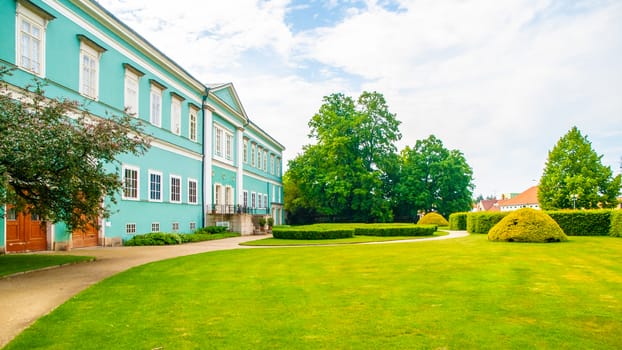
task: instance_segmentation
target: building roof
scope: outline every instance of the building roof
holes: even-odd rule
[[[539,204],[538,197],[538,186],[533,186],[516,196],[510,199],[504,200],[499,200],[499,207],[508,206],[528,205]]]
[[[489,210],[497,203],[497,199],[484,199],[486,200],[481,200],[479,204],[480,208],[485,211]]]

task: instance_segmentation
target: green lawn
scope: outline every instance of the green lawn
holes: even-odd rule
[[[22,272],[39,269],[52,266],[56,266],[78,262],[94,260],[94,257],[84,256],[60,255],[45,254],[41,255],[29,254],[10,254],[8,255],[0,255],[0,277]]]
[[[607,237],[571,237],[568,243],[541,244],[490,243],[483,234],[449,240],[399,244],[231,250],[195,255],[141,266],[115,276],[83,292],[37,322],[8,345],[8,349],[415,349],[620,349],[622,334],[622,239]]]
[[[344,244],[352,244],[370,242],[376,242],[400,240],[422,239],[447,235],[449,232],[437,231],[431,236],[357,236],[350,238],[333,239],[311,240],[278,239],[274,238],[268,238],[252,241],[241,243],[241,245],[252,246],[286,246],[309,245],[321,245]]]

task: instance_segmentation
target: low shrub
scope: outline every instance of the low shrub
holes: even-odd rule
[[[229,229],[228,228],[223,226],[205,226],[207,227],[200,228],[194,231],[194,234],[212,234],[225,232]]]
[[[151,232],[151,233],[135,235],[130,239],[125,241],[124,244],[126,246],[137,246],[174,245],[182,243],[182,239],[180,235],[176,233]]]
[[[206,233],[180,234],[181,240],[182,238],[182,243],[188,243],[199,242],[218,239],[241,236],[239,233],[229,232],[221,232],[219,233],[212,233],[214,234]]]
[[[367,227],[357,227],[354,232],[355,235],[374,236],[424,236],[433,235],[437,229],[437,225],[418,225],[404,226],[375,226],[371,225]]]
[[[432,212],[425,214],[416,224],[425,225],[449,226],[449,222],[440,214],[433,212]]]
[[[559,224],[566,235],[573,236],[605,236],[610,234],[610,229],[611,221],[610,216],[612,212],[611,210],[562,210],[558,211],[550,211],[546,213]]]
[[[452,230],[466,230],[467,228],[467,212],[460,212],[458,213],[454,213],[450,214],[449,219],[449,229]]]
[[[489,230],[488,240],[493,241],[520,242],[536,242],[541,243],[566,241],[567,237],[557,223],[548,215],[542,211],[529,208],[524,208],[512,212],[505,217]]]
[[[350,238],[354,236],[354,229],[322,229],[310,227],[302,227],[298,228],[292,227],[273,227],[272,233],[274,238],[285,239],[310,240],[339,239],[337,238]]]
[[[622,210],[613,210],[612,212],[611,210],[610,223],[610,228],[609,235],[615,237],[622,237]]]
[[[476,233],[483,234],[488,234],[491,228],[503,219],[510,212],[472,212],[467,214],[467,218],[466,227],[468,232],[472,234]]]

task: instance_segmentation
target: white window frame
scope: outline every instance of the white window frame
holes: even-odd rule
[[[251,208],[256,208],[256,194],[255,192],[251,192]]]
[[[182,180],[181,176],[175,175],[170,175],[169,178],[169,201],[172,203],[181,203],[182,201]],[[179,187],[178,191],[175,191],[175,189],[173,181],[174,179],[178,181]],[[174,199],[174,195],[178,195],[179,199]]]
[[[189,115],[189,139],[195,142],[197,141],[197,129],[198,131],[197,115],[198,111],[194,108],[190,106]]]
[[[124,102],[126,113],[132,116],[137,117],[139,116],[139,93],[140,89],[139,86],[140,76],[131,70],[126,68],[125,72],[124,85]]]
[[[151,232],[160,232],[160,223],[158,222],[152,222],[151,225]]]
[[[246,165],[248,162],[248,146],[249,140],[246,138],[244,138],[243,141],[243,161]]]
[[[265,149],[264,148],[263,155],[263,169],[266,173],[268,170],[268,151]]]
[[[230,132],[225,132],[225,141],[224,139],[225,144],[224,146],[225,152],[225,159],[231,161],[233,157],[233,136]]]
[[[214,147],[215,151],[215,155],[219,157],[222,157],[223,150],[222,144],[223,134],[224,130],[216,126],[214,126],[214,131],[215,135],[214,140],[215,143]]]
[[[248,200],[249,200],[248,196],[248,192],[249,191],[245,190],[243,192],[243,207],[248,207]]]
[[[171,93],[171,113],[170,117],[171,123],[170,127],[172,132],[176,135],[181,135],[181,126],[182,104],[182,100]]]
[[[253,166],[254,167],[256,163],[256,147],[257,147],[255,143],[253,141],[251,144],[251,166]]]
[[[270,154],[270,174],[274,175],[275,173],[275,156],[274,154]]]
[[[263,148],[260,146],[258,146],[257,149],[257,168],[260,169],[262,168],[262,160]]]
[[[263,194],[264,200],[264,208],[269,208],[270,206],[268,202],[268,196],[267,194]]]
[[[123,165],[122,168],[122,179],[123,187],[121,193],[122,199],[127,200],[139,200],[140,198],[140,168],[134,166],[128,165]],[[136,172],[136,184],[135,188],[136,192],[136,196],[135,197],[131,196],[126,196],[126,170],[132,171]]]
[[[46,28],[50,18],[45,18],[26,7],[22,5],[22,2],[17,2],[16,15],[16,63],[18,67],[35,74],[41,77],[45,77],[46,39]],[[22,32],[22,23],[26,23],[32,28],[39,30],[39,38],[32,34],[32,30],[29,32]],[[29,44],[25,51],[24,44],[23,35],[27,36],[27,44]],[[24,64],[23,57],[25,57],[29,60],[29,64]],[[33,45],[33,40],[37,40],[37,46]],[[33,67],[33,62],[37,63],[38,67]],[[27,57],[22,55],[23,51],[27,53]],[[32,51],[36,46],[36,52]]]
[[[281,159],[282,158],[278,157],[276,159],[276,168],[275,175],[277,176],[281,176]]]
[[[188,202],[190,204],[198,204],[198,182],[196,179],[188,178],[187,182]],[[191,197],[193,197],[191,192],[192,188],[191,184],[194,184],[194,199]]]
[[[179,222],[172,222],[171,228],[172,232],[178,232],[180,227]]]
[[[79,92],[84,96],[97,100],[99,91],[99,78],[100,72],[99,65],[102,51],[94,45],[90,44],[89,41],[80,39],[79,82]],[[89,61],[88,65],[85,65],[85,59]]]
[[[137,230],[136,223],[126,223],[125,227],[126,229],[126,234],[135,234]]]
[[[162,202],[163,200],[163,173],[158,171],[150,170],[148,172],[148,200],[154,202]],[[154,199],[152,196],[152,175],[159,176],[160,181],[159,186],[159,199]]]
[[[157,85],[152,82],[150,89],[150,114],[149,119],[150,123],[158,127],[161,127],[162,121],[162,101],[163,89]]]
[[[262,207],[263,209],[263,195],[261,193],[257,193],[257,208],[261,209]]]
[[[196,230],[196,222],[189,222],[189,230],[193,231]]]

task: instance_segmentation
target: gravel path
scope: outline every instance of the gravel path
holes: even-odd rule
[[[226,239],[171,246],[125,247],[103,248],[99,247],[78,249],[67,252],[54,253],[91,256],[97,257],[95,261],[64,266],[60,268],[41,270],[0,279],[0,348],[5,345],[26,328],[39,318],[47,314],[73,296],[90,286],[110,276],[126,270],[132,267],[155,261],[181,256],[220,250],[248,248],[271,248],[261,247],[239,246],[243,242],[265,238],[268,236],[243,236]],[[429,238],[400,241],[374,242],[364,244],[386,244],[448,239],[466,236],[467,232],[451,231],[449,235]]]

